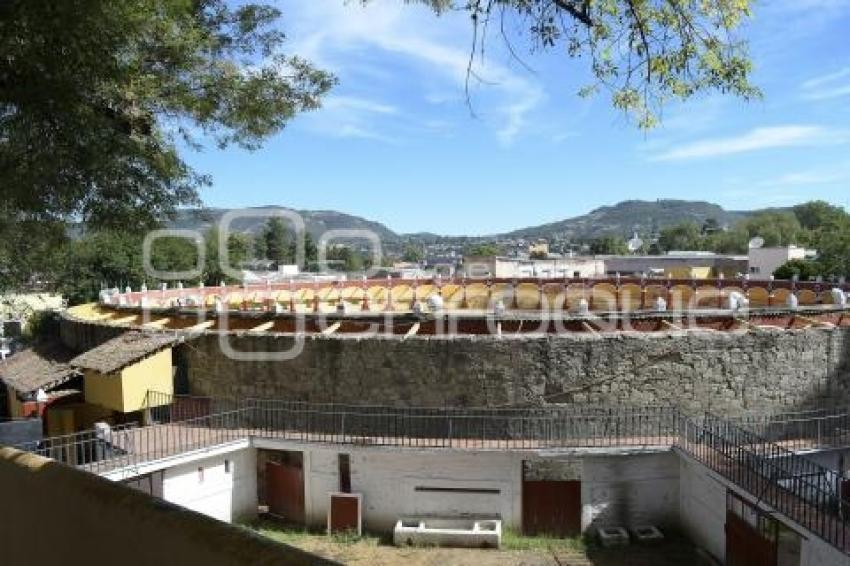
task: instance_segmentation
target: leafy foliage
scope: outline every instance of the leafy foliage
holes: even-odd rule
[[[793,261],[782,267],[776,276],[797,275],[803,280],[818,276],[850,276],[850,215],[842,208],[820,201],[813,201],[795,207],[789,211],[763,211],[743,220],[729,230],[710,231],[702,230],[694,223],[684,223],[662,230],[658,242],[658,252],[676,250],[702,250],[720,253],[747,253],[749,240],[757,236],[763,238],[767,247],[796,245],[814,248],[818,253],[817,261]]]
[[[790,280],[796,277],[800,280],[805,281],[809,280],[820,274],[820,267],[817,262],[805,260],[791,260],[778,268],[773,274],[777,278],[783,280]]]
[[[110,229],[137,230],[154,225],[171,215],[177,206],[198,203],[197,190],[209,180],[188,166],[177,152],[179,140],[198,147],[200,133],[222,147],[232,144],[251,149],[282,128],[298,112],[318,108],[320,96],[331,87],[335,79],[301,59],[281,54],[283,36],[273,25],[280,13],[273,7],[251,3],[233,7],[225,0],[10,0],[0,4],[0,166],[0,235],[19,231],[29,222],[83,221],[90,230]]]
[[[571,58],[587,58],[594,81],[578,93],[587,97],[603,88],[609,92],[613,106],[633,117],[642,129],[656,126],[664,104],[671,100],[682,100],[710,91],[729,93],[748,99],[760,96],[759,90],[748,82],[752,67],[745,42],[736,38],[736,32],[751,13],[751,0],[420,0],[439,12],[454,8],[470,12],[474,31],[473,52],[484,52],[489,28],[496,27],[508,43],[511,53],[516,53],[505,30],[520,26],[530,35],[533,49],[563,49]]]
[[[626,241],[622,238],[611,236],[608,236],[591,241],[590,245],[590,253],[594,255],[624,255],[629,253],[628,247]]]
[[[485,256],[485,257],[502,255],[503,250],[498,245],[488,242],[481,242],[483,243],[470,244],[464,251],[464,256]]]

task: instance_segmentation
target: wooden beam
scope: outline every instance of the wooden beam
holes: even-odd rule
[[[342,323],[338,321],[333,324],[320,332],[324,335],[330,335],[334,333],[340,328]]]
[[[420,321],[412,325],[410,329],[408,330],[403,339],[404,340],[411,337],[416,335],[420,329],[421,325]]]
[[[264,332],[268,331],[274,327],[275,321],[268,321],[249,329],[249,332]]]
[[[678,331],[683,331],[682,327],[679,326],[672,323],[667,320],[662,319],[661,323],[663,327],[664,327],[669,330]]]
[[[148,328],[160,328],[171,322],[171,318],[166,317],[144,324],[143,327]]]
[[[217,320],[209,320],[184,329],[184,331],[192,332],[205,330],[211,328],[217,324]]]
[[[135,320],[139,315],[131,315],[133,316],[128,316],[110,320],[109,319],[108,323],[113,325],[126,324],[131,322]]]
[[[745,319],[735,318],[735,322],[739,325],[748,329],[748,330],[759,331],[759,332],[763,331],[760,326],[756,325]]]
[[[584,330],[594,335],[598,335],[598,330],[586,321],[582,321],[582,326]]]
[[[809,327],[814,326],[821,326],[827,328],[835,328],[835,325],[832,323],[810,318],[802,315],[796,315],[795,318],[799,319],[809,324]]]

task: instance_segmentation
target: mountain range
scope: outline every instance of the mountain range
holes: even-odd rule
[[[743,219],[760,211],[729,211],[716,204],[707,202],[664,199],[655,201],[632,200],[598,208],[586,214],[550,223],[527,227],[504,233],[481,237],[446,237],[428,233],[406,234],[396,232],[379,222],[341,212],[328,210],[297,210],[276,206],[268,206],[246,209],[258,215],[234,220],[231,230],[255,234],[259,232],[266,220],[263,214],[274,209],[297,212],[304,220],[309,233],[316,239],[329,230],[369,230],[377,234],[384,243],[449,241],[456,240],[493,240],[509,238],[564,240],[587,240],[610,235],[627,237],[636,232],[643,234],[653,233],[663,228],[689,221],[701,224],[711,217],[721,225],[733,225]],[[169,227],[175,228],[203,230],[218,222],[230,209],[216,208],[182,209]]]

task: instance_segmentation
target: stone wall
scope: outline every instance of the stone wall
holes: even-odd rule
[[[218,332],[205,333],[178,347],[176,353],[191,394],[238,398],[252,397],[327,402],[430,406],[497,406],[513,404],[571,403],[648,405],[675,404],[689,410],[725,413],[756,409],[791,409],[826,400],[850,399],[850,328],[812,328],[786,331],[584,334],[537,336],[474,336],[398,338],[306,335],[302,354],[289,361],[240,361],[224,355]],[[62,333],[66,343],[78,350],[95,346],[120,329],[64,319]],[[242,335],[222,335],[239,352],[279,352],[291,348],[296,338],[282,335]]]
[[[850,355],[850,334],[847,330],[813,329],[781,332],[658,334],[637,334],[588,337],[581,335],[517,338],[474,337],[397,339],[332,337],[306,337],[303,354],[288,362],[243,362],[223,356],[217,335],[206,335],[185,345],[190,393],[199,395],[295,399],[308,401],[438,406],[495,406],[520,403],[677,404],[694,411],[710,410],[724,413],[750,409],[785,409],[846,396],[848,385],[848,359]],[[241,351],[278,351],[292,346],[292,337],[248,336],[232,338],[232,346]]]

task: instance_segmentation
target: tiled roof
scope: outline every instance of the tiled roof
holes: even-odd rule
[[[46,341],[21,351],[0,362],[0,380],[7,384],[20,393],[28,393],[35,392],[40,388],[46,390],[63,384],[80,373],[68,363],[74,354],[58,341]]]
[[[71,360],[71,365],[78,368],[93,370],[104,374],[118,371],[149,356],[173,345],[182,340],[181,336],[170,332],[164,333],[128,332],[106,342],[82,354]]]

